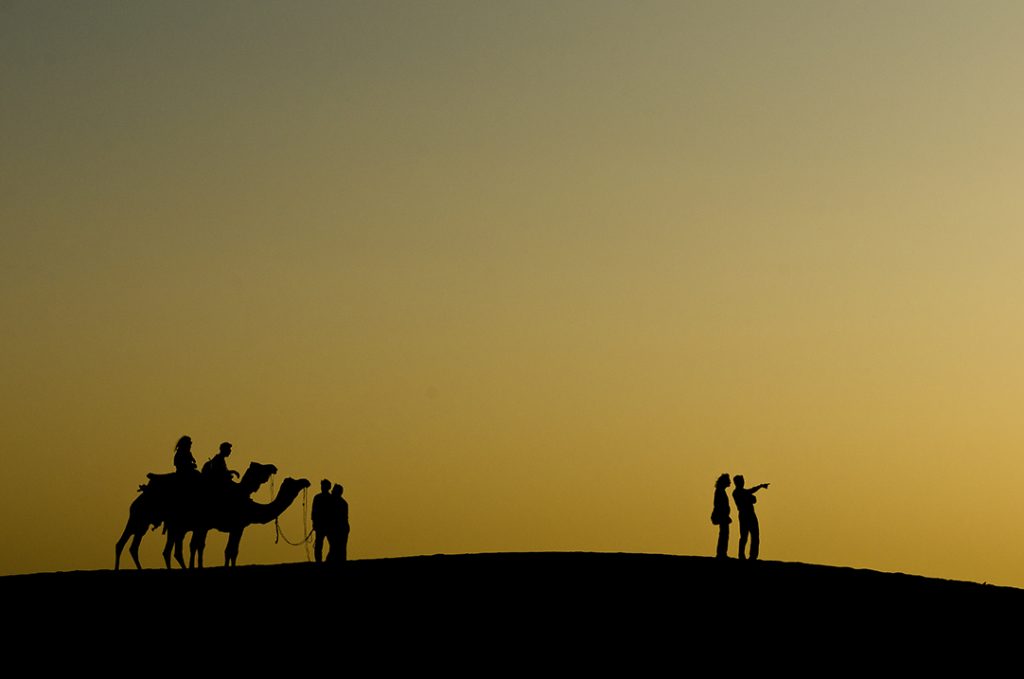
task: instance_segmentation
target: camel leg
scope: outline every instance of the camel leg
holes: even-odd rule
[[[236,566],[240,542],[242,535],[242,531],[232,531],[229,536],[225,552],[225,566]]]
[[[144,533],[136,533],[129,547],[129,552],[137,569],[141,571],[142,567],[139,558],[139,550]]]
[[[138,556],[139,547],[145,531],[137,531],[133,532],[127,527],[116,545],[115,560],[115,570],[119,570],[120,557],[124,547],[131,537],[131,543],[129,547],[129,552],[137,568],[141,570],[141,565]]]
[[[174,557],[180,568],[185,569],[186,566],[184,561],[183,554],[184,533],[177,535],[174,544]]]
[[[174,535],[172,531],[167,531],[165,546],[162,553],[165,563],[167,569],[171,569],[171,555],[174,543]]]
[[[119,570],[119,563],[121,554],[124,547],[127,543],[130,537],[132,536],[131,526],[129,523],[125,528],[122,534],[118,540],[115,547],[115,566],[114,571]]]
[[[194,530],[190,545],[190,568],[194,567],[203,568],[203,554],[207,534],[207,530]]]
[[[121,553],[130,538],[132,543],[129,549],[137,568],[141,569],[138,557],[139,544],[146,532],[151,521],[151,505],[145,496],[140,495],[131,504],[129,508],[129,516],[123,532],[116,544],[115,551],[115,570],[119,570]]]

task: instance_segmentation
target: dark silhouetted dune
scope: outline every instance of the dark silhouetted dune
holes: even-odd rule
[[[442,555],[354,561],[339,569],[307,563],[184,571],[144,570],[59,572],[0,578],[7,614],[27,637],[44,633],[102,648],[115,637],[157,644],[200,644],[205,638],[231,648],[261,648],[267,643],[283,652],[323,648],[384,655],[388,662],[411,663],[410,653],[464,662],[468,653],[522,659],[546,655],[596,668],[604,658],[671,658],[675,653],[705,654],[768,648],[802,657],[821,652],[877,653],[880,649],[932,649],[925,660],[933,663],[935,644],[965,644],[1003,634],[1024,601],[1024,590],[864,570],[778,562],[719,562],[711,558],[617,553],[513,553],[507,554]]]

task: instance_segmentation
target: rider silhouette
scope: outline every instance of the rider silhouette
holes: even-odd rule
[[[218,453],[204,464],[202,471],[204,478],[216,484],[225,485],[232,483],[232,477],[239,477],[238,471],[228,469],[226,463],[226,458],[231,455],[232,445],[230,442],[224,442],[220,444]]]
[[[185,475],[194,473],[197,469],[197,463],[192,453],[192,439],[186,435],[180,438],[175,446],[173,460],[173,464],[178,474]]]

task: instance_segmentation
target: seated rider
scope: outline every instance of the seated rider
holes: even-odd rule
[[[204,464],[202,471],[204,479],[218,485],[226,485],[232,483],[232,477],[239,477],[238,471],[228,469],[226,463],[226,458],[231,455],[232,444],[228,442],[224,442],[220,444],[218,453]]]
[[[175,446],[174,450],[173,465],[178,475],[189,475],[197,472],[197,463],[192,453],[192,441],[190,437],[186,435],[181,437]]]

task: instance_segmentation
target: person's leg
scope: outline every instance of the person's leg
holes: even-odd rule
[[[729,524],[723,523],[719,525],[719,532],[716,556],[719,558],[727,558],[727,554],[729,537]]]
[[[738,551],[738,559],[743,560],[746,558],[746,554],[745,554],[749,530],[748,522],[742,518],[740,520],[740,535]]]
[[[317,531],[315,534],[314,549],[315,563],[322,563],[323,559],[323,551],[324,533]]]
[[[759,524],[756,516],[751,517],[750,526],[751,539],[750,556],[751,560],[757,560],[759,553]]]

